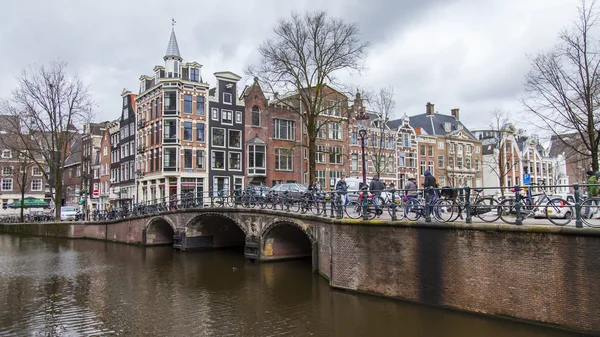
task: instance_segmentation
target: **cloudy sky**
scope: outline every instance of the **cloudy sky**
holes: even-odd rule
[[[357,22],[363,39],[371,43],[365,69],[360,75],[341,75],[348,84],[377,89],[386,85],[394,88],[398,115],[424,113],[426,102],[432,102],[439,113],[449,114],[451,108],[460,108],[462,121],[469,127],[484,127],[494,109],[503,109],[512,113],[523,128],[527,126],[517,99],[523,88],[524,75],[529,69],[527,55],[546,50],[556,43],[558,32],[576,18],[577,0],[371,0],[287,1],[275,0],[183,1],[141,0],[135,1],[26,0],[3,2],[0,24],[0,96],[7,97],[16,84],[15,78],[23,68],[35,63],[41,64],[58,59],[69,62],[69,70],[78,74],[89,86],[96,104],[97,120],[118,118],[120,108],[120,94],[124,87],[137,93],[139,75],[151,75],[154,65],[162,64],[171,28],[171,17],[176,19],[176,32],[183,61],[195,60],[204,65],[202,74],[205,81],[214,84],[213,72],[229,70],[242,75],[247,66],[258,61],[257,45],[270,35],[278,19],[288,16],[292,11],[327,10],[330,15]]]

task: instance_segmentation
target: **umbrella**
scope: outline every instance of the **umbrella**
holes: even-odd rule
[[[49,206],[50,205],[46,202],[42,200],[32,197],[27,197],[25,198],[24,199],[23,208],[45,208]],[[9,208],[21,208],[21,200],[18,200],[8,205]]]

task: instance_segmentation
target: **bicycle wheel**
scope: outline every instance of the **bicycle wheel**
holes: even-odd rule
[[[596,197],[585,199],[581,205],[581,217],[583,222],[586,226],[596,228],[600,228],[600,198]]]
[[[516,224],[516,219],[515,200],[513,199],[506,199],[501,202],[499,206],[500,219],[506,223],[509,224]]]
[[[355,201],[353,201],[347,204],[345,211],[347,216],[352,219],[357,219],[362,218],[362,205]]]
[[[475,205],[471,207],[471,214],[475,214],[478,218],[485,222],[495,222],[500,218],[501,214],[500,206],[499,201],[491,197],[486,197],[478,200]]]
[[[309,201],[309,207],[312,213],[316,215],[320,215],[322,212],[322,208],[319,202],[317,201]]]
[[[560,198],[551,199],[545,206],[537,206],[540,207],[545,207],[544,211],[548,220],[555,225],[560,226],[564,226],[570,223],[572,219],[574,212],[574,207],[565,200]]]
[[[294,213],[298,213],[300,210],[300,204],[298,201],[291,198],[286,202],[288,206],[289,204],[289,211]]]
[[[439,199],[433,206],[432,204],[433,210],[432,208],[433,216],[439,221],[444,222],[448,222],[452,220],[453,216],[453,201],[448,199]]]
[[[404,217],[404,212],[403,203],[401,202],[391,202],[387,205],[387,209],[390,216],[391,217],[394,209],[397,220],[402,220]]]
[[[424,210],[423,206],[422,206],[418,200],[414,199],[408,199],[404,207],[404,216],[409,220],[414,221],[418,220],[421,216]]]

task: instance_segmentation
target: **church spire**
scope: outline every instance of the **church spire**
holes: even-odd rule
[[[174,30],[174,27],[176,22],[173,18],[172,21],[172,30],[164,59],[167,60],[168,58],[172,58],[177,59],[180,61],[182,60],[179,49],[176,37]]]

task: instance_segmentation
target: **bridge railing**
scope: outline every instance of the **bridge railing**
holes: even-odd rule
[[[520,226],[526,218],[539,217],[548,219],[554,225],[564,226],[575,220],[576,228],[582,228],[584,224],[589,227],[600,227],[600,197],[585,195],[586,191],[594,192],[600,185],[541,185],[533,184],[525,186],[511,186],[472,188],[468,186],[458,187],[420,188],[408,190],[392,186],[380,191],[369,191],[366,187],[360,190],[334,191],[336,190],[275,191],[262,187],[228,190],[195,191],[117,206],[108,206],[102,210],[98,209],[91,211],[86,221],[109,221],[153,214],[158,214],[187,209],[214,208],[256,208],[297,213],[307,213],[323,217],[338,218],[349,218],[367,220],[375,218],[388,218],[393,221],[405,219],[416,220],[422,217],[427,221],[451,222],[459,219],[471,224],[474,217],[486,222],[501,221]],[[15,218],[0,219],[0,223],[13,223]],[[53,221],[48,218],[39,218],[34,221]],[[72,220],[83,220],[82,214]],[[556,193],[556,191],[572,191],[572,193]]]

